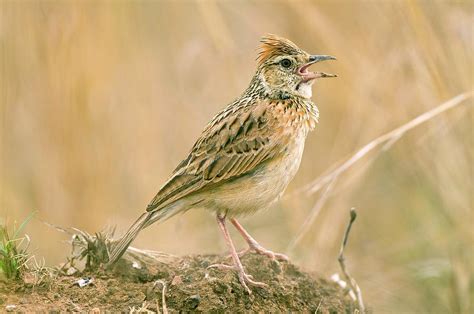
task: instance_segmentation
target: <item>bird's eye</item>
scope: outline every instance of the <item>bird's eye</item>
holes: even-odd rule
[[[292,64],[291,60],[287,59],[284,59],[280,61],[281,66],[285,68],[289,68]]]

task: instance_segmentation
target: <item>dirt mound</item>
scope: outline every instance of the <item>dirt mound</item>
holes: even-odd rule
[[[17,311],[76,311],[107,310],[118,311],[147,310],[156,312],[163,311],[163,304],[170,311],[196,311],[257,312],[306,311],[322,313],[336,313],[353,312],[356,306],[340,287],[333,283],[301,271],[295,266],[289,263],[278,263],[260,255],[249,254],[242,258],[245,269],[257,280],[269,285],[265,288],[252,288],[252,295],[248,295],[240,284],[235,273],[231,271],[207,268],[210,264],[230,262],[221,256],[209,255],[187,256],[178,258],[167,256],[147,263],[122,260],[111,270],[106,271],[102,270],[77,272],[70,276],[58,273],[54,279],[45,280],[40,284],[20,282],[0,283],[0,311],[10,310]],[[89,285],[86,280],[82,282],[85,286],[81,287],[77,284],[78,280],[91,278]]]

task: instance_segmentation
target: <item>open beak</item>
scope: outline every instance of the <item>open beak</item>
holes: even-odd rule
[[[303,78],[303,82],[307,82],[313,80],[317,78],[332,77],[336,77],[338,76],[334,74],[330,74],[322,72],[312,72],[308,71],[308,69],[311,65],[321,61],[332,60],[336,60],[336,58],[332,56],[326,55],[311,55],[309,58],[309,62],[298,68],[297,73]]]

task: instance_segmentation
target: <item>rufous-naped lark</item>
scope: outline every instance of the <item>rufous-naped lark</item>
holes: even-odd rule
[[[189,154],[177,167],[169,179],[161,188],[143,213],[120,240],[113,246],[109,255],[109,265],[115,263],[122,255],[141,230],[158,221],[163,221],[179,213],[194,208],[203,208],[212,212],[216,215],[219,227],[231,252],[233,265],[218,264],[209,266],[236,270],[240,281],[248,293],[252,293],[248,285],[265,286],[265,284],[254,280],[246,273],[234,246],[226,226],[227,217],[247,242],[250,249],[273,259],[288,260],[285,255],[272,252],[262,247],[245,231],[236,218],[268,207],[280,197],[298,170],[303,152],[305,140],[309,132],[314,129],[318,119],[318,109],[311,99],[312,93],[312,85],[317,78],[334,77],[335,75],[318,72],[311,72],[307,69],[315,63],[336,58],[326,55],[310,55],[288,40],[274,35],[265,35],[261,40],[257,69],[247,89],[235,100],[213,118],[196,141]]]

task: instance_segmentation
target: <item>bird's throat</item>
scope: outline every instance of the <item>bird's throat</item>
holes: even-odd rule
[[[303,97],[307,99],[310,99],[312,96],[312,87],[313,81],[310,81],[306,82],[301,82],[297,87],[297,92]]]

